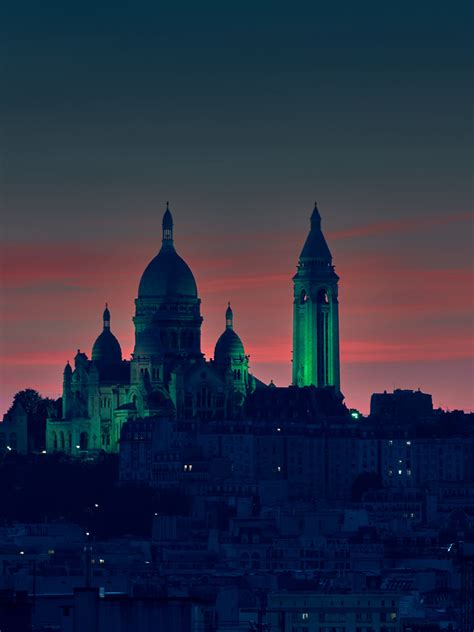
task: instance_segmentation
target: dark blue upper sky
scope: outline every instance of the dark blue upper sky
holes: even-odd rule
[[[244,214],[253,213],[255,196],[287,195],[297,204],[317,194],[320,199],[330,198],[337,187],[346,198],[360,199],[368,194],[377,202],[386,197],[389,212],[408,205],[425,206],[427,188],[436,208],[458,207],[468,196],[472,86],[470,81],[472,24],[470,3],[460,1],[451,6],[444,2],[225,3],[219,2],[42,3],[18,2],[3,7],[1,29],[3,66],[2,97],[3,143],[8,153],[7,184],[11,204],[19,216],[10,228],[14,238],[26,215],[24,197],[61,182],[64,192],[81,189],[81,195],[107,193],[119,177],[123,194],[136,195],[137,187],[160,200],[164,189],[172,199],[229,195]],[[51,201],[43,211],[52,219],[63,212]]]

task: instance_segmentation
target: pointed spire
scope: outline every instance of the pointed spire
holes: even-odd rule
[[[68,375],[72,373],[72,369],[70,364],[68,360],[64,370],[64,373]]]
[[[105,308],[105,309],[103,313],[103,328],[106,329],[110,329],[110,312],[108,308],[108,304],[106,301]]]
[[[226,312],[226,329],[233,329],[233,312],[231,308],[230,302],[228,302],[228,306]]]
[[[167,200],[166,204],[166,208],[165,212],[163,216],[162,224],[163,234],[163,246],[173,246],[173,220],[171,212],[169,208],[169,203]]]
[[[314,207],[311,217],[311,226],[314,227],[320,227],[321,225],[321,216],[318,209],[317,204],[315,200]]]
[[[321,229],[321,217],[316,201],[311,217],[311,228],[303,248],[300,255],[300,260],[304,259],[309,260],[317,260],[328,265],[331,265],[332,257]]]

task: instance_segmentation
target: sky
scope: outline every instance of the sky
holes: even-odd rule
[[[193,269],[202,303],[204,351],[208,359],[223,328],[227,301],[232,301],[235,328],[243,340],[254,375],[283,386],[291,381],[292,278],[307,231],[315,199],[340,280],[341,385],[348,406],[368,412],[371,393],[396,388],[418,388],[433,395],[435,407],[473,410],[473,383],[472,44],[473,9],[470,2],[292,2],[80,2],[18,2],[0,7],[0,194],[1,214],[0,413],[8,409],[14,392],[30,386],[53,398],[61,395],[63,366],[80,349],[88,353],[101,330],[104,302],[110,303],[112,328],[128,358],[135,344],[132,320],[140,275],[161,246],[161,218],[168,199],[174,216],[176,249]]]

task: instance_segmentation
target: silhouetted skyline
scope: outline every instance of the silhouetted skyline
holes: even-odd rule
[[[37,388],[44,395],[59,396],[62,368],[80,346],[88,355],[101,327],[102,307],[107,300],[113,310],[114,328],[126,358],[133,349],[133,304],[142,270],[161,245],[161,215],[168,198],[173,209],[177,250],[193,268],[202,302],[204,350],[208,358],[222,326],[222,313],[231,300],[254,374],[283,386],[291,382],[292,278],[306,234],[314,199],[318,201],[340,282],[341,386],[348,405],[368,411],[370,393],[395,387],[419,388],[432,394],[436,406],[472,409],[472,338],[471,91],[470,5],[461,1],[454,11],[441,3],[384,5],[306,6],[298,12],[291,8],[241,6],[233,11],[220,5],[104,7],[82,5],[64,15],[61,7],[9,7],[2,10],[3,73],[2,126],[2,276],[1,405],[6,411],[15,392],[25,387]]]

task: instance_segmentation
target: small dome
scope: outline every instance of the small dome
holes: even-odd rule
[[[122,362],[122,354],[120,345],[117,339],[112,333],[110,329],[110,312],[107,303],[103,315],[103,330],[94,343],[92,350],[92,360],[103,367],[106,366],[117,365]]]
[[[226,329],[217,341],[214,353],[214,359],[217,364],[228,364],[231,359],[238,358],[245,355],[243,343],[240,338],[233,329]]]
[[[70,364],[68,360],[67,363],[64,369],[64,373],[69,375],[72,374],[72,369]]]
[[[111,365],[120,364],[122,361],[122,354],[119,342],[109,329],[104,329],[95,342],[92,349],[92,360],[100,365]]]
[[[240,338],[233,329],[233,313],[229,302],[226,312],[226,329],[217,341],[214,353],[214,359],[217,364],[225,365],[230,363],[231,360],[239,358],[245,355],[243,343]]]
[[[149,263],[142,276],[139,287],[138,294],[139,298],[148,297],[157,297],[180,296],[197,298],[197,286],[193,275],[189,267],[186,263],[176,252],[172,246],[166,248],[162,248],[157,256]]]

